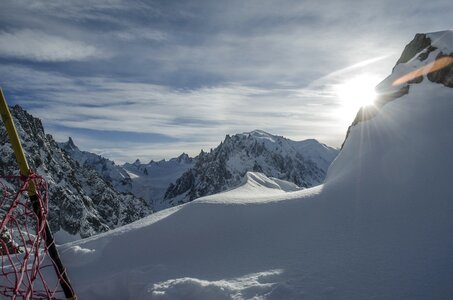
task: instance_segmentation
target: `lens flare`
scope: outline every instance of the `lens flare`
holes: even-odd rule
[[[399,78],[392,83],[393,86],[400,85],[410,81],[421,76],[437,71],[444,68],[453,63],[453,57],[447,56],[449,57],[442,57],[416,70],[406,74],[403,76]]]

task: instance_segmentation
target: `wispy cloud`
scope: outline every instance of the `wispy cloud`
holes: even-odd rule
[[[191,151],[193,155],[201,149],[215,146],[224,135],[258,128],[296,139],[317,138],[329,144],[340,145],[349,122],[338,115],[341,104],[335,93],[335,86],[365,72],[382,79],[388,75],[404,46],[416,32],[436,31],[450,26],[451,0],[441,0],[428,3],[424,0],[411,0],[411,5],[399,6],[390,0],[374,1],[294,1],[290,0],[274,1],[189,1],[91,0],[73,1],[5,0],[0,11],[0,83],[9,97],[43,119],[45,126],[61,140],[70,133],[84,149],[102,151],[120,160],[142,153],[150,153],[151,158],[168,157],[178,152]],[[121,139],[123,133],[136,137],[135,141]],[[158,134],[165,136],[167,140],[156,139]]]
[[[225,134],[232,134],[259,128],[298,139],[314,137],[313,133],[318,131],[318,136],[337,139],[337,133],[323,132],[324,123],[330,116],[327,110],[318,109],[333,97],[328,92],[315,90],[259,88],[232,83],[220,86],[178,90],[158,85],[119,81],[105,78],[87,77],[69,78],[55,73],[38,71],[16,66],[0,69],[1,78],[9,78],[1,83],[15,90],[21,90],[29,97],[15,96],[11,98],[30,108],[32,113],[43,120],[46,127],[59,138],[66,139],[65,133],[90,144],[81,144],[88,149],[99,149],[101,144],[110,145],[109,139],[116,141],[116,159],[121,159],[138,149],[153,148],[157,142],[161,154],[166,157],[176,152],[190,151],[194,155],[202,148],[216,147]],[[137,138],[135,144],[129,139],[121,138],[120,132],[148,134],[149,138]],[[154,138],[157,134],[167,136],[165,140]],[[329,109],[335,109],[336,103],[332,100]],[[189,145],[197,145],[197,149],[190,149]],[[103,134],[105,138],[94,138]],[[123,152],[119,156],[119,147]]]
[[[160,42],[158,41],[164,41],[168,38],[165,32],[149,28],[131,28],[120,31],[116,31],[112,33],[114,37],[124,41],[130,41],[147,40]]]
[[[74,41],[35,30],[26,29],[9,32],[4,31],[0,32],[0,56],[30,60],[35,61],[43,61],[52,62],[69,61],[73,60],[78,61],[96,57],[105,56],[105,53],[102,53],[95,47],[82,42]]]

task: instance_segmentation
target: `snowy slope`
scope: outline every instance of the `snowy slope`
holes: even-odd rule
[[[374,117],[358,122],[352,127],[342,150],[330,168],[324,185],[299,191],[286,192],[278,183],[259,174],[248,174],[248,181],[238,189],[199,199],[184,205],[159,212],[137,222],[85,240],[64,245],[61,249],[74,285],[82,299],[453,299],[453,293],[453,167],[453,89],[442,83],[435,83],[424,76],[423,81],[410,83],[408,93],[383,105]],[[433,61],[437,54],[426,57],[426,64]],[[401,63],[409,67],[419,59]],[[449,54],[453,56],[453,48],[448,48]]]
[[[162,200],[170,184],[175,182],[182,174],[193,166],[193,159],[188,156],[187,154],[183,153],[179,157],[168,160],[162,160],[157,162],[153,161],[147,164],[143,164],[138,160],[131,164],[127,163],[122,166],[128,173],[132,180],[131,192],[135,195],[144,199],[152,206],[155,211],[159,211],[169,206],[162,204]]]

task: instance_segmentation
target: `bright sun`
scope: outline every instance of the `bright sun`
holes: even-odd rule
[[[341,107],[339,112],[340,116],[346,118],[350,120],[351,116],[356,114],[360,107],[371,105],[373,104],[377,95],[375,90],[375,86],[379,83],[379,78],[375,76],[368,74],[364,74],[351,78],[343,83],[336,86],[335,91]]]

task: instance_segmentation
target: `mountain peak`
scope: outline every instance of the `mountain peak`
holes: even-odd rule
[[[278,137],[267,132],[262,130],[256,129],[254,130],[249,132],[245,132],[241,134],[237,134],[240,136],[253,137],[253,138],[262,139],[268,140],[272,142],[275,142],[276,138],[278,138]]]
[[[421,83],[425,78],[434,83],[440,83],[447,87],[453,87],[453,30],[448,30],[429,33],[418,33],[411,42],[407,44],[391,75],[377,86],[379,91],[387,91],[406,88],[407,90],[404,94],[409,93],[409,84],[414,84]]]
[[[428,58],[429,54],[434,51],[437,50],[444,54],[448,55],[453,53],[453,30],[448,30],[444,31],[441,31],[429,33],[417,33],[411,42],[404,49],[400,58],[397,62],[396,65],[403,63],[407,63],[417,58],[421,61],[423,61]]]
[[[227,135],[224,141],[217,147],[208,153],[201,152],[198,157],[194,158],[195,163],[193,167],[185,172],[178,180],[167,189],[163,200],[168,206],[188,202],[200,197],[210,195],[230,189],[241,184],[244,177],[249,171],[262,173],[273,178],[272,180],[279,180],[290,181],[295,185],[305,188],[322,183],[325,177],[328,167],[337,154],[338,150],[320,144],[314,139],[303,141],[293,141],[281,136],[275,136],[259,129],[231,136]]]
[[[430,38],[426,36],[426,34],[421,33],[417,33],[413,39],[410,43],[406,45],[401,55],[396,64],[397,65],[403,63],[407,63],[417,55],[429,48],[430,45],[431,47],[431,42]]]
[[[444,30],[446,31],[441,31],[429,33],[425,34],[432,40],[432,45],[443,51],[450,53],[452,53],[453,51],[453,30]]]
[[[67,143],[66,142],[67,147],[71,149],[72,150],[78,150],[78,148],[75,144],[72,138],[70,137],[69,136]]]
[[[70,153],[75,152],[80,152],[79,148],[76,146],[72,138],[70,137],[69,137],[67,142],[64,142],[58,143],[59,147]]]
[[[269,137],[273,137],[275,136],[265,131],[259,129],[255,129],[255,130],[249,132],[245,132],[242,134],[244,134],[260,137],[266,136]]]
[[[177,161],[180,162],[191,162],[191,157],[190,159],[189,155],[184,152],[179,156],[177,157]]]

